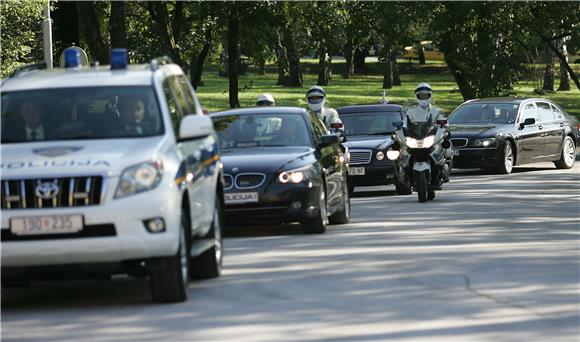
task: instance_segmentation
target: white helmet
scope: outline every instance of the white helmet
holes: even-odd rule
[[[326,94],[323,88],[319,86],[314,86],[307,90],[306,96],[308,107],[314,112],[321,112],[325,102],[326,98]]]
[[[432,90],[431,86],[427,83],[421,83],[419,84],[418,84],[415,90],[415,95],[418,102],[421,107],[424,108],[428,107],[431,103],[432,97]]]
[[[256,100],[256,106],[275,106],[275,101],[272,95],[267,93],[266,93],[259,95]]]

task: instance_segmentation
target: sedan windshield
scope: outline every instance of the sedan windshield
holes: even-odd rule
[[[360,113],[353,113],[341,114],[340,116],[345,128],[345,132],[347,136],[360,135],[386,135],[392,133],[395,129],[393,123],[398,122],[402,122],[402,116],[400,112],[364,112]]]
[[[519,104],[509,103],[472,103],[461,106],[449,116],[448,122],[451,124],[513,124],[517,118],[518,108]]]
[[[293,114],[245,114],[243,115],[237,115],[214,117],[214,126],[218,134],[220,142],[220,148],[225,149],[255,147],[298,146],[311,146],[311,138],[305,120],[301,115]]]
[[[3,92],[1,96],[1,111],[2,143],[13,143],[35,141],[98,139],[129,138],[163,134],[163,124],[155,94],[150,87],[136,86],[124,87],[94,87],[47,89],[28,91]]]

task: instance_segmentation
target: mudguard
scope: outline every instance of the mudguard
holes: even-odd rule
[[[417,162],[413,164],[413,170],[419,172],[425,171],[428,170],[430,171],[430,163],[426,162]]]

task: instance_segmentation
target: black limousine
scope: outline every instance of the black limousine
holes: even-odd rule
[[[567,114],[561,107],[549,100],[537,98],[524,99],[512,98],[490,98],[467,101],[454,110],[448,118],[452,136],[451,140],[454,148],[453,167],[458,168],[476,168],[491,169],[503,174],[509,174],[515,165],[549,161],[553,162],[557,168],[568,169],[575,164],[578,132],[577,120]]]
[[[344,126],[345,133],[347,140],[345,144],[349,149],[350,155],[348,182],[351,193],[356,186],[370,186],[395,184],[398,194],[410,194],[409,189],[397,184],[393,162],[386,158],[386,151],[394,142],[390,135],[395,129],[394,122],[402,122],[405,115],[405,109],[399,104],[372,104],[345,106],[337,109]]]
[[[342,138],[335,134],[329,134],[321,121],[314,115],[301,108],[289,107],[258,107],[230,110],[211,114],[218,137],[225,181],[224,195],[226,224],[230,226],[263,223],[301,222],[304,233],[324,233],[327,223],[336,224],[348,223],[350,215],[350,200],[347,183],[348,162],[340,145]]]

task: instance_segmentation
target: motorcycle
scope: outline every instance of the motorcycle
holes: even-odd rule
[[[410,195],[411,191],[417,192],[419,202],[423,203],[435,198],[435,190],[441,190],[442,183],[449,181],[452,165],[452,155],[449,130],[446,128],[447,120],[437,120],[434,126],[432,116],[426,122],[414,122],[407,116],[407,127],[403,127],[403,122],[398,122],[393,124],[396,128],[393,134],[394,143],[387,152],[387,158],[394,161],[396,177],[401,185],[408,188]]]

